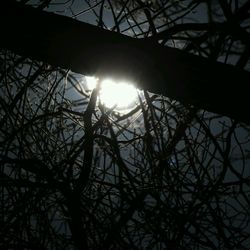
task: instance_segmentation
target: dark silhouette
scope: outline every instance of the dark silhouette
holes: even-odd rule
[[[161,46],[156,42],[162,39],[166,40],[177,33],[184,32],[188,30],[218,34],[222,36],[229,37],[236,40],[240,40],[246,45],[250,44],[250,34],[240,26],[241,16],[235,15],[235,17],[223,22],[195,23],[178,24],[159,33],[150,38],[136,39],[114,32],[109,31],[66,17],[43,11],[11,1],[5,1],[2,5],[2,11],[0,19],[2,36],[0,46],[12,50],[18,54],[65,68],[87,75],[95,75],[100,77],[109,76],[120,78],[124,77],[137,83],[138,87],[156,93],[161,94],[182,102],[217,113],[229,116],[237,120],[250,124],[248,113],[248,87],[250,80],[250,73],[230,65],[219,63],[214,60],[205,58],[172,48]],[[243,8],[242,12],[248,10]],[[223,102],[220,100],[223,95]]]
[[[249,249],[250,239],[250,187],[250,135],[248,110],[249,58],[249,1],[176,1],[87,1],[53,1],[5,0],[1,5],[0,24],[1,28],[0,55],[0,249],[215,249]],[[108,108],[100,102],[98,87],[91,91],[87,90],[84,76],[72,72],[68,69],[79,73],[134,80],[142,89],[134,106],[123,112]],[[85,18],[87,14],[90,21],[98,25],[92,26],[72,18]],[[68,14],[71,18],[48,13],[43,10]]]

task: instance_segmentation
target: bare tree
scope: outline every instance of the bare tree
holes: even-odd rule
[[[2,226],[0,232],[0,247],[6,249],[250,249],[249,208],[249,158],[250,154],[249,127],[231,118],[212,113],[185,102],[179,102],[161,95],[141,91],[135,105],[124,113],[119,112],[113,108],[107,108],[99,99],[99,87],[90,92],[86,89],[86,78],[69,70],[18,55],[7,49],[0,49],[0,106],[0,184],[1,192],[0,221]],[[37,1],[21,0],[22,4],[31,5],[36,8],[60,13],[83,21],[87,20],[94,25],[136,38],[179,49],[214,62],[233,65],[232,70],[249,70],[249,11],[250,5],[248,1],[134,1]],[[213,76],[221,80],[225,76]],[[224,96],[220,98],[223,107]],[[232,107],[237,106],[232,99]]]
[[[120,79],[124,77],[137,83],[138,87],[155,93],[162,94],[186,104],[192,104],[199,108],[229,116],[235,119],[250,124],[249,117],[244,114],[248,112],[248,84],[250,80],[250,73],[227,64],[217,62],[213,55],[206,58],[167,46],[161,46],[169,41],[168,37],[188,31],[205,32],[223,33],[224,36],[232,36],[236,41],[241,40],[245,45],[250,43],[249,34],[238,24],[238,20],[233,22],[229,21],[197,23],[190,22],[178,23],[172,27],[171,22],[169,28],[160,31],[161,24],[158,28],[160,32],[156,33],[156,27],[152,28],[154,23],[147,20],[151,27],[146,27],[142,24],[142,34],[143,38],[139,39],[132,38],[118,32],[114,32],[63,16],[50,13],[19,4],[14,1],[7,1],[3,6],[0,22],[3,37],[0,41],[0,47],[9,49],[18,54],[46,62],[52,65],[70,69],[76,72],[86,75],[96,75],[103,78],[107,76]],[[147,19],[151,20],[151,14],[144,2],[139,1],[138,3],[132,1],[126,4],[133,9],[136,4],[140,11],[136,11],[134,19],[140,19],[142,15],[142,10],[146,11],[145,15]],[[120,22],[114,18],[114,29]],[[104,22],[99,20],[99,27]],[[221,103],[221,95],[225,96]],[[102,3],[101,13],[104,7]],[[227,95],[223,95],[227,89]],[[104,18],[102,12],[100,17]],[[234,87],[237,81],[237,88]],[[238,108],[243,112],[238,112]]]

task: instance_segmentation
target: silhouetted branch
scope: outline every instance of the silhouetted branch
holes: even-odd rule
[[[163,94],[188,104],[192,104],[200,108],[226,115],[243,122],[249,123],[248,115],[246,117],[248,102],[247,91],[250,78],[249,73],[230,66],[217,63],[185,53],[176,49],[160,46],[154,43],[145,41],[141,39],[135,39],[116,33],[101,29],[97,27],[65,17],[40,11],[11,1],[3,4],[3,11],[1,15],[2,31],[3,37],[0,42],[1,47],[12,50],[17,53],[39,60],[45,61],[51,64],[71,69],[76,72],[104,77],[115,77],[135,81],[139,87],[157,93]],[[232,26],[232,32],[243,37],[243,40],[249,41],[249,36],[243,28]],[[191,24],[195,28],[208,28],[213,24]],[[220,102],[223,95],[224,101]],[[216,23],[215,27],[221,25]],[[235,86],[237,81],[237,89]]]

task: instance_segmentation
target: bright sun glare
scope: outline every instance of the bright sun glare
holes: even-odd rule
[[[108,108],[113,108],[116,110],[121,112],[126,110],[132,107],[135,103],[138,97],[138,93],[136,88],[131,84],[130,83],[122,82],[117,83],[110,79],[106,79],[100,82],[100,88],[99,99],[102,104]],[[97,79],[93,77],[85,77],[88,89],[91,90],[96,87],[97,83]]]

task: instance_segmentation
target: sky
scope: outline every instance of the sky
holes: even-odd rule
[[[182,112],[186,110],[182,105],[167,98],[150,94],[155,111],[154,115],[148,110],[148,116],[142,117],[146,114],[141,110],[137,111],[132,115],[132,119],[126,119],[119,121],[120,116],[116,115],[110,116],[110,120],[114,123],[113,129],[121,146],[121,153],[131,173],[136,175],[139,180],[143,177],[146,183],[150,177],[146,171],[150,164],[155,164],[139,153],[145,149],[144,141],[152,135],[155,143],[151,150],[160,155],[166,146],[174,136],[174,132],[185,117]],[[41,79],[37,79],[34,89],[29,89],[27,93],[31,96],[31,104],[34,96],[38,103],[42,101],[48,92],[35,86],[42,86],[47,83],[51,84],[47,91],[53,90],[56,97],[51,103],[51,107],[64,108],[65,112],[62,119],[58,117],[48,122],[48,127],[50,126],[52,132],[57,131],[61,121],[66,121],[65,129],[59,133],[54,134],[54,141],[50,145],[55,147],[55,152],[51,157],[55,163],[65,156],[60,153],[61,142],[66,136],[69,148],[71,139],[76,141],[84,135],[84,122],[82,118],[86,104],[89,99],[83,93],[79,93],[76,89],[81,87],[79,84],[76,88],[74,84],[84,83],[84,77],[71,72],[62,78],[61,84],[56,85],[55,82],[64,74],[53,72],[53,74],[47,75],[43,75]],[[205,128],[201,127],[200,123],[192,122],[185,131],[186,138],[188,142],[184,139],[177,143],[175,152],[164,163],[170,170],[169,184],[177,186],[178,183],[174,181],[174,174],[178,173],[180,166],[193,177],[188,181],[183,177],[180,183],[192,184],[194,189],[198,181],[191,170],[188,154],[192,154],[196,156],[194,166],[206,176],[207,172],[202,167],[199,161],[203,161],[205,166],[207,163],[207,170],[216,182],[217,174],[223,170],[223,162],[221,156],[211,138],[204,132]],[[240,179],[231,170],[238,172],[242,176],[249,177],[250,173],[249,163],[250,146],[249,127],[237,125],[232,135],[230,135],[231,119],[223,117],[201,110],[199,115],[205,122],[213,136],[224,152],[230,139],[231,144],[230,155],[233,168],[228,170],[225,176],[224,182],[231,182]],[[100,166],[106,166],[106,177],[105,181],[112,183],[114,174],[118,175],[119,170],[107,154],[113,148],[107,143],[103,149],[97,143],[95,149],[99,157],[96,161],[96,173],[101,180],[103,172]],[[65,4],[52,6],[47,11],[53,11],[57,10],[57,13],[70,16],[75,15],[80,11],[89,8],[87,4],[79,6],[83,1],[75,1],[74,5],[70,7],[70,3],[66,11],[64,11]],[[221,209],[230,213],[234,213],[234,207],[238,207],[240,203],[246,203],[242,196],[236,197],[230,194],[230,189],[227,194],[226,197],[228,204]],[[86,11],[84,14],[76,16],[79,20],[91,23],[96,24],[96,16],[90,11]],[[201,6],[191,14],[193,18],[198,19],[202,22],[206,20],[206,13]],[[108,28],[112,27],[113,23],[111,12],[105,9],[105,15],[104,22]],[[32,135],[38,140],[37,149],[42,157],[44,152],[39,148],[39,141],[40,136],[46,137],[47,132],[42,130]],[[145,199],[144,206],[150,209],[154,208],[155,199],[148,195]],[[198,205],[202,201],[189,194],[182,199],[187,205],[194,200]],[[103,131],[99,130],[97,132],[98,136],[103,136],[111,137],[110,132],[107,132],[107,127],[103,126]],[[41,114],[37,111],[37,107],[28,110],[33,118]],[[16,71],[24,81],[24,76],[28,73],[27,69],[21,69],[22,72]],[[101,116],[101,111],[95,113],[93,120],[94,125]],[[146,134],[145,125],[148,119],[150,122],[150,134]],[[175,210],[176,200],[169,197],[171,208]],[[133,139],[134,137],[138,138],[138,144],[123,142]],[[17,91],[19,86],[10,78],[9,81]],[[4,86],[6,92],[15,93],[9,86]],[[248,194],[250,189],[244,183],[243,188]],[[83,153],[81,153],[76,161],[81,163]],[[135,212],[134,220],[139,219],[139,213]],[[244,162],[241,158],[242,154],[248,156]],[[163,191],[159,196],[166,197],[166,192]],[[209,181],[208,176],[205,180],[204,188]],[[158,123],[154,124],[151,118],[153,116]],[[22,105],[19,107],[30,107],[27,103]],[[73,111],[78,111],[77,115],[72,114]],[[11,145],[18,142],[9,141]],[[1,92],[0,97],[4,98],[3,92]],[[233,185],[229,188],[240,188]],[[104,112],[109,116],[108,109]],[[247,228],[250,225],[246,225],[246,232],[249,232]],[[190,15],[186,20],[192,20]],[[128,22],[124,22],[124,26],[128,25]],[[3,133],[1,136],[8,139]],[[81,100],[83,104],[77,105]],[[107,155],[103,154],[105,148]],[[132,165],[136,163],[137,169]],[[249,218],[243,222],[248,223]],[[154,127],[158,129],[156,134]],[[77,172],[77,166],[73,171]],[[119,215],[115,219],[119,220]],[[182,46],[182,43],[176,46]],[[59,3],[64,1],[56,1]],[[67,124],[71,124],[68,128]],[[121,129],[122,125],[125,129]],[[134,223],[131,219],[130,223]],[[65,149],[64,153],[68,151]]]

